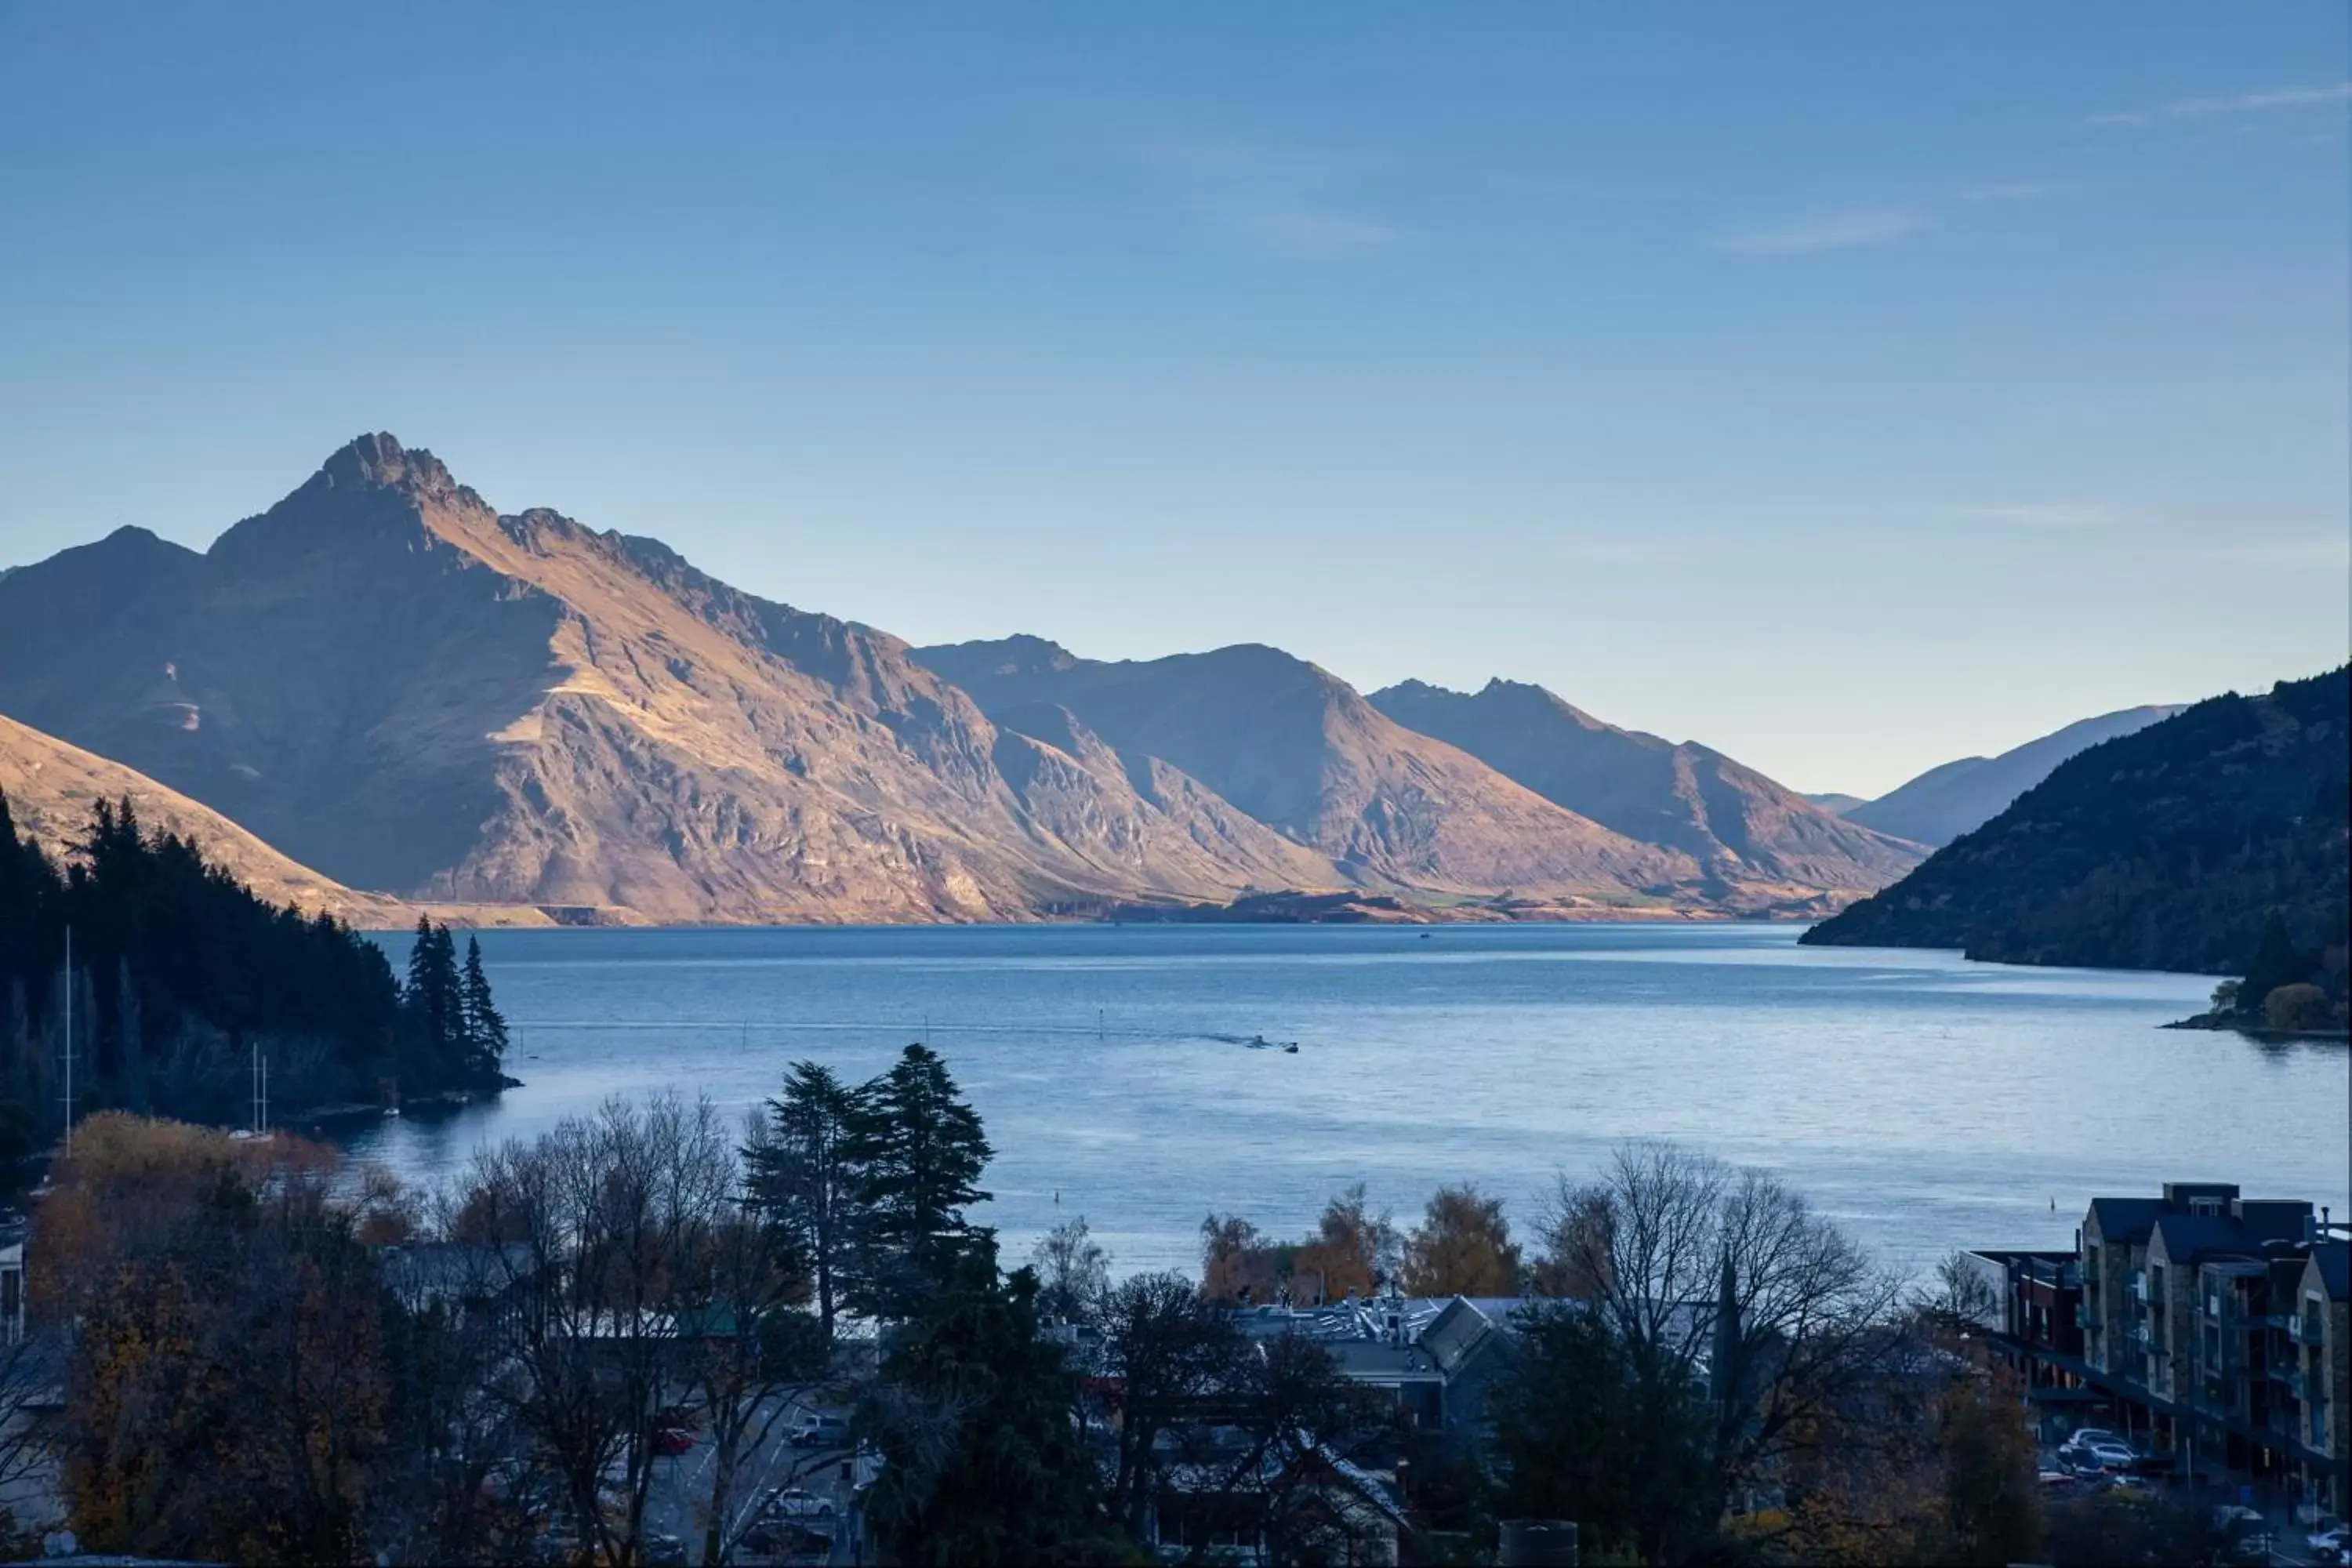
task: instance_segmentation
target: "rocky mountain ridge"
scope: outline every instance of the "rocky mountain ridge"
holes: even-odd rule
[[[1800,888],[1798,861],[1731,868],[1710,842],[1644,838],[1528,787],[1444,740],[1401,723],[1330,673],[1271,647],[1245,647],[1118,666],[1081,659],[1037,638],[917,650],[887,633],[749,594],[707,575],[658,541],[596,531],[546,508],[501,515],[429,453],[376,434],[352,441],[281,502],[233,526],[201,554],[131,529],[0,578],[0,712],[197,802],[322,879],[417,900],[508,906],[567,919],[689,921],[1004,920],[1087,913],[1124,905],[1223,903],[1265,891],[1400,893],[1441,909],[1464,902],[1559,913],[1726,913],[1780,907],[1790,891],[1841,900],[1868,876],[1844,868]]]

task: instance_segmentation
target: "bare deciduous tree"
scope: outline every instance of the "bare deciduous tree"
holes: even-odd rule
[[[1592,1304],[1632,1352],[1634,1363],[1662,1376],[1697,1377],[1713,1391],[1714,1426],[1708,1458],[1718,1498],[1727,1504],[1757,1485],[1828,1426],[1820,1417],[1904,1351],[1892,1329],[1902,1287],[1799,1195],[1766,1173],[1740,1170],[1665,1142],[1637,1142],[1619,1146],[1600,1176],[1586,1184],[1561,1181],[1550,1235],[1557,1251],[1546,1266],[1584,1285]]]
[[[1113,1506],[1129,1531],[1140,1539],[1161,1469],[1160,1437],[1173,1425],[1194,1417],[1236,1380],[1249,1347],[1223,1307],[1203,1298],[1186,1277],[1172,1272],[1132,1277],[1111,1291],[1104,1313],[1107,1366],[1121,1385],[1121,1409],[1117,1433]]]
[[[688,1363],[680,1344],[678,1281],[731,1210],[739,1185],[733,1142],[710,1101],[661,1094],[640,1106],[611,1100],[594,1117],[569,1119],[529,1144],[516,1141],[482,1154],[459,1195],[457,1224],[500,1241],[474,1254],[491,1277],[480,1284],[502,1301],[502,1373],[491,1386],[551,1467],[580,1542],[600,1560],[625,1568],[638,1561],[664,1411],[684,1387]]]
[[[1109,1257],[1092,1238],[1085,1217],[1081,1215],[1052,1229],[1033,1249],[1031,1264],[1039,1279],[1038,1309],[1046,1315],[1073,1322],[1091,1321],[1101,1314],[1109,1290]]]

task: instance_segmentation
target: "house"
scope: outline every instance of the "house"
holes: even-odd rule
[[[1265,1442],[1264,1435],[1235,1426],[1211,1425],[1161,1434],[1164,1464],[1144,1531],[1145,1542],[1164,1558],[1258,1565],[1282,1556],[1374,1568],[1392,1568],[1401,1559],[1409,1523],[1390,1479],[1365,1469],[1308,1436],[1301,1446]],[[1276,1551],[1277,1531],[1289,1550]]]
[[[1278,1306],[1237,1309],[1234,1321],[1252,1339],[1300,1334],[1325,1347],[1349,1379],[1389,1392],[1416,1430],[1459,1442],[1484,1423],[1485,1391],[1504,1366],[1512,1315],[1530,1303],[1517,1298],[1413,1298],[1387,1296],[1306,1310]]]

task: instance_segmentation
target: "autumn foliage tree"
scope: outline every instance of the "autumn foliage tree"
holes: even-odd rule
[[[1501,1198],[1482,1196],[1471,1183],[1440,1188],[1428,1204],[1423,1221],[1410,1235],[1405,1242],[1402,1278],[1404,1293],[1413,1296],[1508,1297],[1517,1293],[1522,1251],[1511,1239]]]
[[[90,1546],[146,1556],[265,1563],[347,1561],[363,1553],[370,1519],[372,1476],[383,1447],[390,1394],[383,1370],[383,1294],[373,1259],[355,1234],[362,1217],[332,1194],[339,1163],[330,1152],[289,1138],[240,1142],[209,1131],[108,1113],[86,1121],[37,1217],[36,1293],[78,1325],[65,1365],[66,1405],[59,1434],[63,1489],[75,1531]]]

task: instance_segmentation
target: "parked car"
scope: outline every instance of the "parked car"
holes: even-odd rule
[[[2107,1442],[2095,1442],[2083,1446],[2080,1451],[2105,1469],[2112,1471],[2124,1471],[2131,1468],[2139,1458],[2133,1450],[2118,1443]]]
[[[2109,1429],[2092,1427],[2077,1429],[2067,1440],[2067,1447],[2082,1446],[2086,1447],[2094,1444],[2104,1443],[2125,1447],[2129,1446],[2120,1435]]]
[[[2255,1531],[2240,1536],[2228,1546],[2229,1560],[2235,1563],[2268,1565],[2272,1561],[2274,1543],[2273,1536],[2265,1531]]]
[[[639,1561],[651,1565],[685,1565],[688,1560],[686,1542],[677,1535],[666,1533],[651,1533],[643,1540]]]
[[[2332,1521],[2323,1519],[2321,1528],[2306,1535],[2306,1545],[2313,1550],[2332,1550],[2343,1554],[2352,1554],[2352,1526],[2339,1521]]]
[[[776,1519],[803,1521],[832,1519],[837,1510],[832,1500],[816,1495],[800,1488],[782,1488],[770,1490],[762,1500],[762,1512]]]
[[[677,1427],[658,1427],[653,1435],[651,1447],[656,1454],[666,1456],[675,1456],[686,1453],[695,1446],[695,1439],[691,1433]]]
[[[847,1447],[850,1438],[847,1423],[840,1415],[803,1409],[798,1413],[788,1431],[788,1440],[793,1446],[802,1447]]]

